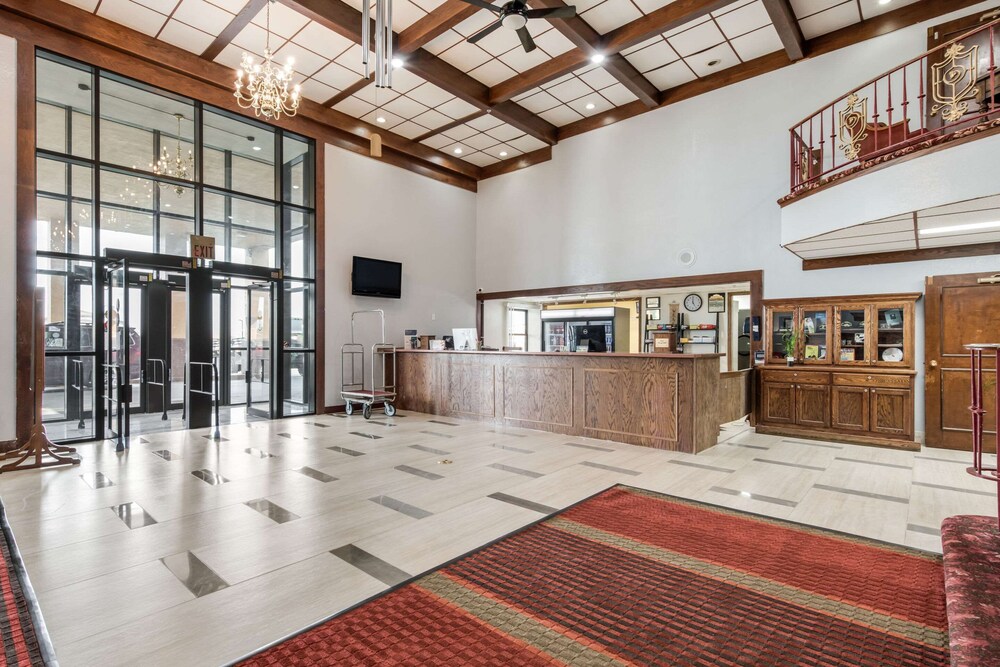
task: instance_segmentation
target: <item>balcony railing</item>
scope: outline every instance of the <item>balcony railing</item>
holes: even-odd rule
[[[791,128],[791,197],[869,165],[955,138],[1000,125],[1000,96],[997,67],[1000,62],[1000,23],[998,19],[934,49],[856,88]]]

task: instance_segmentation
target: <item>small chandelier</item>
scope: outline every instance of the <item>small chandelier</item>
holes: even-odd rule
[[[193,179],[194,169],[194,161],[193,152],[189,149],[186,158],[182,158],[181,135],[181,124],[184,117],[181,113],[174,114],[178,124],[176,154],[172,159],[166,146],[162,147],[160,157],[155,164],[150,164],[150,171],[159,176],[164,176],[176,179],[189,181]],[[173,185],[174,192],[179,196],[184,196],[186,188],[180,185]],[[172,187],[165,183],[159,183],[161,188]]]
[[[244,52],[235,83],[236,91],[234,95],[240,107],[245,109],[252,108],[256,115],[277,121],[282,115],[295,116],[300,102],[300,85],[291,86],[293,59],[289,58],[284,67],[277,66],[273,61],[273,55],[270,49],[270,31],[269,27],[270,5],[275,0],[268,0],[266,12],[266,43],[263,62],[256,63],[251,55]]]
[[[392,20],[392,0],[375,0],[376,19],[375,34],[375,84],[377,88],[392,88],[393,41]],[[370,75],[369,53],[371,49],[370,42],[370,7],[367,0],[362,0],[366,11],[362,11],[362,63],[364,67],[364,75],[367,80]]]

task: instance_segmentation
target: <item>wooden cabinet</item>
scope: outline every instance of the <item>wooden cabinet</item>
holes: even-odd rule
[[[766,364],[760,368],[759,396],[757,421],[759,432],[915,449],[914,428],[913,311],[919,293],[881,296],[801,299],[764,302]],[[796,335],[795,366],[788,367],[782,342],[792,333]]]

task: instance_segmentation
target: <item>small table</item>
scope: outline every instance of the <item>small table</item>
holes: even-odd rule
[[[984,466],[982,458],[983,450],[983,432],[985,411],[983,407],[983,351],[992,352],[995,356],[996,362],[995,369],[1000,373],[1000,344],[968,344],[963,347],[970,350],[971,360],[971,404],[969,408],[973,419],[973,466],[966,469],[970,475],[1000,483],[1000,475],[996,465],[990,466]],[[997,439],[1000,444],[1000,382],[996,382],[995,418]],[[998,522],[1000,522],[1000,490],[998,490]]]

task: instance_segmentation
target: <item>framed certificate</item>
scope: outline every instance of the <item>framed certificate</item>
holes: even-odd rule
[[[647,297],[646,300],[645,305],[647,309],[660,309],[660,297]]]

